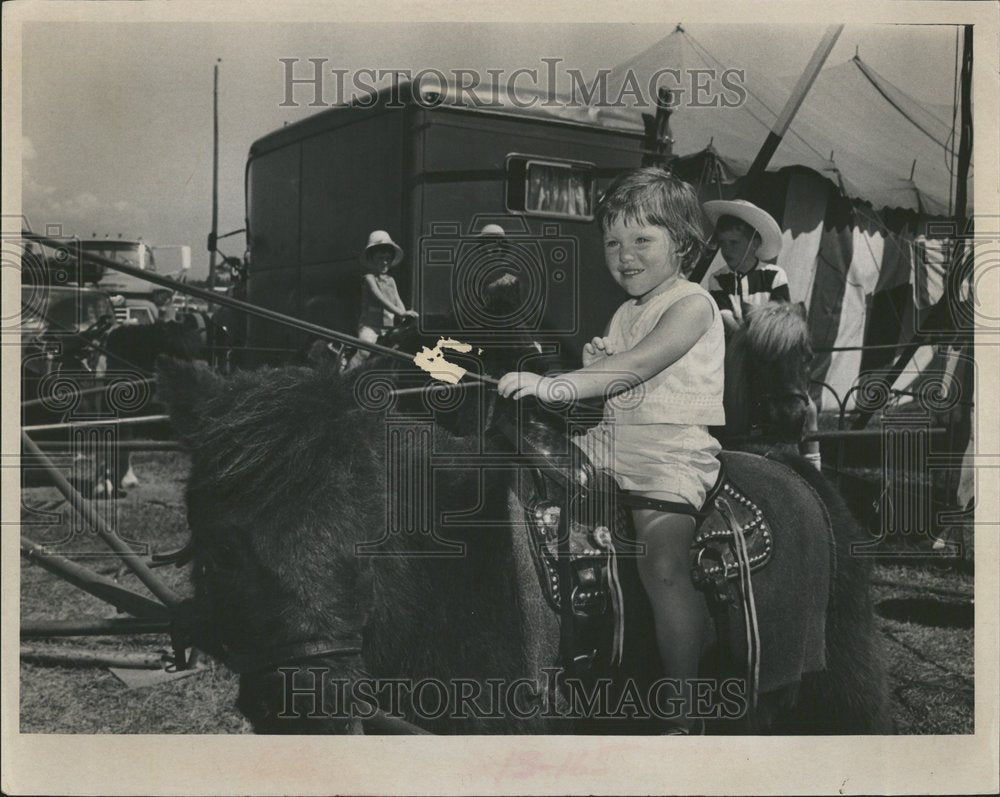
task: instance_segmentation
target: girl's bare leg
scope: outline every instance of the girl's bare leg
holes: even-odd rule
[[[670,723],[686,728],[690,727],[691,695],[686,681],[697,677],[699,660],[702,644],[703,597],[693,584],[690,575],[689,552],[695,529],[694,517],[643,509],[632,511],[638,540],[646,545],[646,552],[638,561],[639,576],[652,606],[657,644],[664,669],[664,676],[681,682],[684,701],[683,715]]]
[[[370,355],[370,351],[359,348],[351,359],[347,366],[346,370],[351,370],[364,364]],[[376,343],[378,339],[378,332],[373,328],[366,326],[360,326],[358,332],[357,337],[364,342],[372,343]]]

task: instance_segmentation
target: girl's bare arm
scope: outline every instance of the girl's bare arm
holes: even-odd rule
[[[665,312],[651,332],[629,351],[610,355],[580,369],[557,377],[559,385],[569,385],[574,398],[581,399],[604,396],[610,388],[622,389],[640,384],[668,367],[686,354],[709,328],[712,322],[714,310],[710,298],[694,295],[679,300]],[[501,395],[519,398],[529,395],[536,395],[544,401],[547,392],[557,383],[555,379],[514,372],[503,376],[498,387]],[[554,398],[565,398],[565,390],[554,390]]]

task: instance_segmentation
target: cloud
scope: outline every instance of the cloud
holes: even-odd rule
[[[93,232],[119,234],[129,237],[140,237],[147,234],[151,219],[147,210],[120,198],[108,199],[91,191],[86,190],[70,193],[56,186],[39,181],[32,174],[27,162],[38,163],[38,154],[30,137],[25,136],[21,138],[22,176],[22,210],[33,229],[44,229],[48,225],[61,225],[64,235],[88,236]]]
[[[54,186],[41,183],[25,169],[23,173],[22,190],[22,209],[33,229],[44,229],[46,225],[57,224],[62,226],[64,235],[89,236],[92,232],[118,234],[128,237],[146,236],[151,220],[148,210],[121,199],[110,200],[90,191],[80,191],[69,195]]]

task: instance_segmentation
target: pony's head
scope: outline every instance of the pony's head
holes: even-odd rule
[[[203,366],[160,358],[157,387],[178,435],[192,456],[186,494],[192,540],[195,590],[191,621],[196,644],[240,674],[239,708],[259,733],[360,733],[362,723],[350,715],[356,695],[341,689],[367,672],[392,671],[399,656],[423,656],[431,617],[450,612],[462,615],[455,625],[469,625],[461,645],[478,636],[478,650],[492,651],[497,644],[495,627],[477,630],[471,618],[484,616],[476,600],[488,606],[512,581],[497,564],[510,556],[511,538],[475,520],[447,528],[447,540],[466,545],[465,556],[442,556],[442,541],[435,535],[388,531],[415,521],[414,493],[391,482],[419,475],[431,442],[417,426],[429,417],[426,408],[411,419],[388,397],[391,384],[378,370],[374,356],[368,365],[341,375],[335,368],[263,368],[220,379]],[[481,486],[475,469],[443,469],[432,477],[433,510],[442,516],[468,514],[469,499]],[[433,424],[433,451],[469,456],[479,453],[479,439],[455,436]],[[488,518],[508,512],[508,484],[502,481],[479,492],[479,508]],[[448,600],[443,591],[449,582],[463,600]],[[490,583],[480,592],[468,585]]]
[[[741,427],[733,430],[743,434],[756,426],[762,428],[767,434],[788,442],[799,442],[803,433],[809,398],[810,364],[812,357],[808,326],[803,305],[773,302],[753,309],[748,315],[748,323],[734,334],[727,347],[727,419],[731,414],[736,422],[728,424],[726,428]]]
[[[375,432],[384,428],[384,415],[360,408],[354,398],[354,379],[330,369],[286,368],[239,372],[224,381],[202,366],[161,357],[158,361],[158,393],[168,406],[175,431],[191,453],[191,465],[186,494],[193,548],[195,593],[193,623],[197,644],[241,674],[239,707],[260,733],[359,733],[361,725],[323,703],[310,715],[292,715],[283,703],[289,677],[300,687],[312,678],[346,677],[362,671],[361,638],[374,601],[368,562],[354,555],[355,546],[371,528],[371,518],[385,512],[383,442]],[[310,674],[308,667],[321,668],[321,675]],[[325,699],[334,699],[333,689],[325,691]],[[292,672],[277,670],[286,664]]]

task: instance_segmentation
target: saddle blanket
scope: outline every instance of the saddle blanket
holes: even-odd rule
[[[753,591],[757,609],[761,653],[759,691],[768,692],[799,682],[805,673],[826,669],[825,627],[832,570],[832,534],[829,517],[813,490],[788,467],[776,461],[745,453],[728,451],[721,454],[730,482],[753,500],[762,511],[775,538],[773,553],[766,567],[753,575]],[[747,650],[742,607],[729,607],[732,650],[741,658],[745,658]]]

